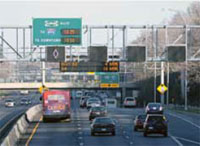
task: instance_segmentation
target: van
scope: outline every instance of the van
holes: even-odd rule
[[[113,98],[107,98],[106,100],[106,104],[107,108],[116,108],[117,106],[117,100]]]
[[[135,107],[136,105],[136,98],[134,97],[126,97],[123,103],[123,106],[126,107]]]

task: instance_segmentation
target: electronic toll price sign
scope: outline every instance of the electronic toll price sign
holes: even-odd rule
[[[76,62],[70,61],[72,62],[60,62],[60,71],[63,72],[118,72],[119,70],[119,62],[114,62],[116,61],[110,62]]]
[[[82,41],[82,19],[80,18],[34,18],[33,21],[33,44],[37,46],[57,46],[76,45],[81,45]]]
[[[111,62],[106,62],[104,63],[103,72],[119,72],[119,62],[117,61],[109,61]]]

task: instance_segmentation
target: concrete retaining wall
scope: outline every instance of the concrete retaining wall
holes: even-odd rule
[[[32,107],[19,119],[18,120],[9,133],[2,143],[1,146],[14,146],[17,142],[19,139],[21,135],[25,133],[28,126],[29,126],[29,122],[32,122],[34,117],[40,112],[42,111],[42,107],[41,105],[37,105]]]

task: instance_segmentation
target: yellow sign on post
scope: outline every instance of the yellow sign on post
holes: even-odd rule
[[[42,85],[38,90],[41,94],[45,91],[49,90],[48,89],[45,85]]]
[[[169,89],[163,84],[161,84],[157,87],[157,91],[161,93],[159,94],[163,94]]]

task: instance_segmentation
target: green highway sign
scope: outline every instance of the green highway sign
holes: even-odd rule
[[[37,46],[57,46],[76,45],[81,45],[82,41],[82,19],[80,18],[34,18],[33,21],[33,44]]]
[[[103,73],[105,74],[100,74],[101,76],[101,83],[103,84],[107,84],[105,83],[110,84],[119,83],[119,74],[117,73]]]

